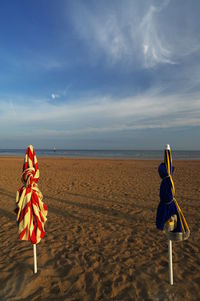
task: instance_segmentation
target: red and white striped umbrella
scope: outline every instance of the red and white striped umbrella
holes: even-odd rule
[[[38,244],[44,236],[45,232],[44,225],[47,220],[48,209],[46,205],[42,200],[43,196],[41,192],[38,187],[37,183],[39,179],[39,171],[38,164],[34,149],[32,145],[29,145],[26,151],[23,168],[22,178],[23,186],[17,191],[16,198],[16,207],[15,211],[17,215],[17,221],[19,228],[19,236],[20,240],[25,240],[29,241],[33,244],[34,250],[34,269],[35,273],[37,272],[36,251],[36,244]]]

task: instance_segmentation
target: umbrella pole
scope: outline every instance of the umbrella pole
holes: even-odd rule
[[[37,259],[36,248],[36,244],[33,244],[33,248],[34,258],[34,273],[37,273]]]
[[[168,248],[169,264],[169,279],[170,285],[173,285],[173,270],[172,255],[172,241],[170,240],[168,240]]]

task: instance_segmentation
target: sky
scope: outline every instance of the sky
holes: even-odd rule
[[[200,0],[178,0],[174,1],[150,0],[90,0],[75,1],[67,0],[3,0],[0,7],[0,149],[11,148],[24,148],[31,143],[37,148],[47,148],[78,149],[163,149],[168,142],[173,149],[188,150],[200,150],[200,20],[199,16]]]

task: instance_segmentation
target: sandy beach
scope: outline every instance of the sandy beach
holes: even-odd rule
[[[168,280],[168,243],[164,234],[155,228],[155,218],[159,197],[160,179],[157,172],[159,161],[155,160],[144,160],[80,159],[54,158],[38,158],[40,173],[39,185],[49,210],[45,238],[37,245],[38,265],[38,273],[33,275],[33,252],[31,243],[19,241],[14,211],[16,190],[21,186],[21,174],[23,162],[23,157],[0,157],[0,297],[0,301],[29,300],[161,300],[200,300],[200,230],[199,226],[200,218],[200,161],[174,161],[175,168],[174,179],[176,190],[176,196],[188,222],[191,232],[189,240],[173,244],[174,286],[170,287]]]

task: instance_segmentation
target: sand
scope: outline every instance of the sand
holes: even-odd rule
[[[92,300],[200,300],[200,229],[199,225],[200,217],[200,161],[174,161],[175,169],[174,179],[177,199],[186,217],[191,230],[191,236],[186,242],[173,243],[174,287],[170,286],[168,280],[168,243],[164,234],[156,229],[155,224],[156,209],[159,201],[159,193],[160,181],[157,171],[158,161],[152,161],[97,159],[38,158],[41,175],[39,185],[49,209],[45,238],[37,245],[38,265],[38,273],[33,275],[33,252],[31,243],[19,241],[15,215],[13,211],[16,191],[21,185],[20,181],[23,158],[4,158],[0,157],[0,300]]]

